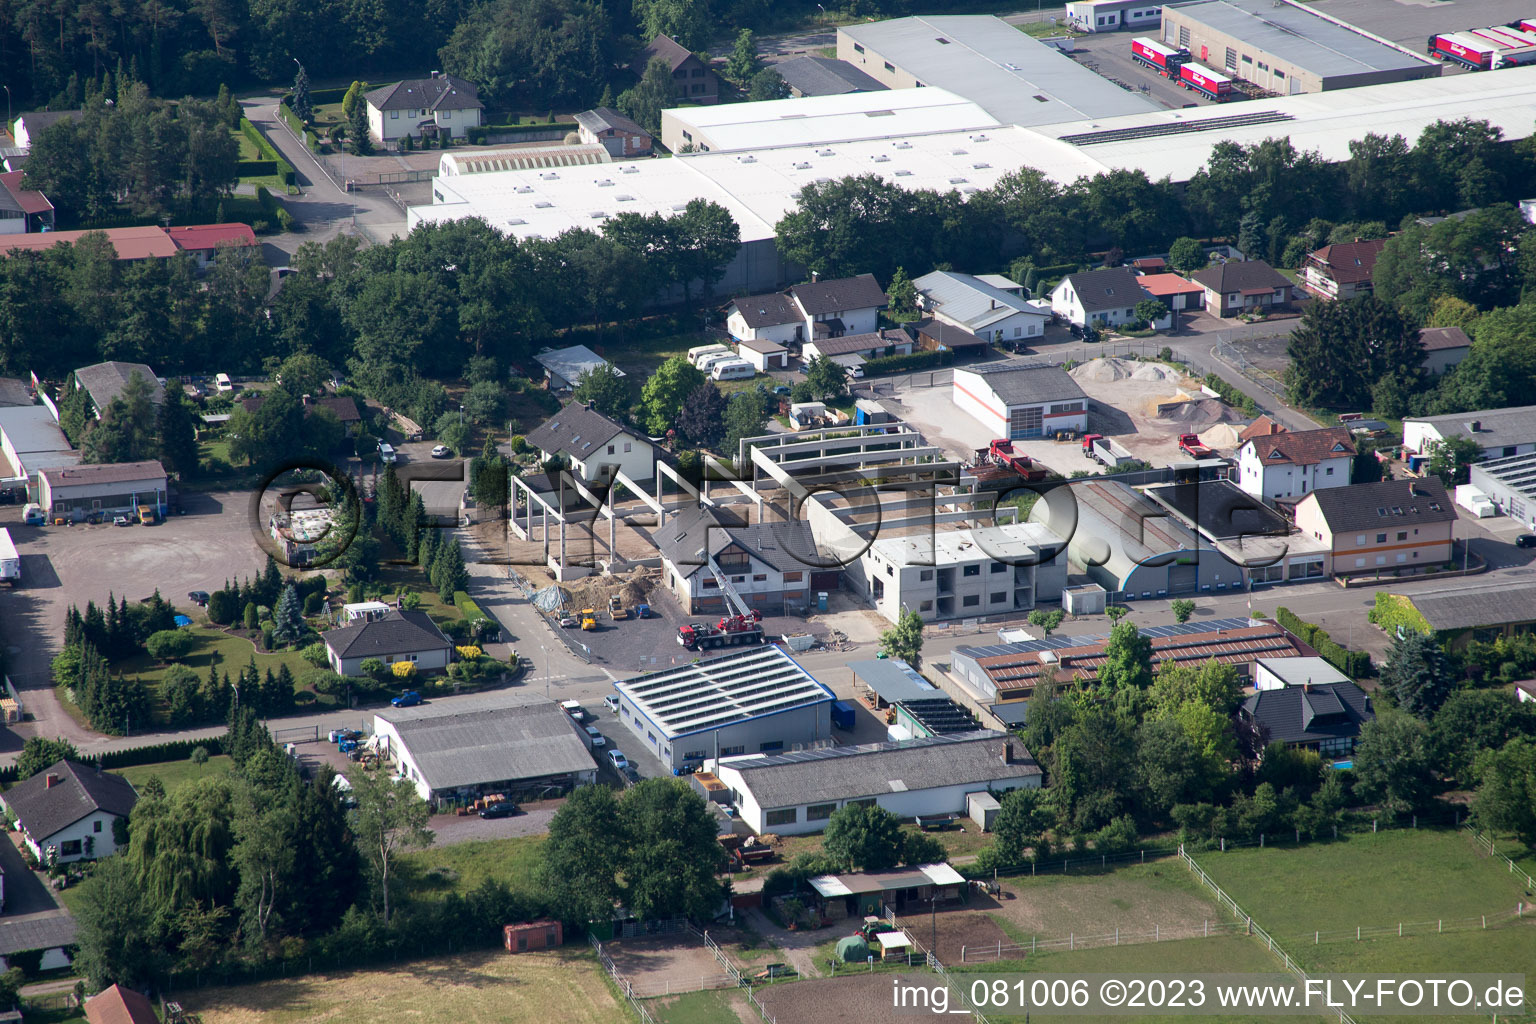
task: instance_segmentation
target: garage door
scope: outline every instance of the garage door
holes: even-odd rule
[[[1198,568],[1196,564],[1182,565],[1175,564],[1169,567],[1169,581],[1168,588],[1170,593],[1190,592],[1196,589],[1198,578]]]

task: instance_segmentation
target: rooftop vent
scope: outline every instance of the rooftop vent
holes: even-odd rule
[[[988,169],[991,167],[990,163],[984,161],[982,162],[973,163],[973,169]]]
[[[887,154],[879,153],[881,154],[873,154],[870,159],[874,162],[882,163],[891,161]]]
[[[526,225],[526,220],[521,218],[512,218],[505,221],[509,226]]]
[[[970,141],[974,143],[984,143],[990,141],[989,136],[985,134],[980,134],[976,135],[970,136]]]
[[[635,197],[627,194],[621,194],[616,197],[619,202],[635,202]]]
[[[895,176],[902,177],[912,176],[913,171],[906,169],[900,169],[895,172]]]
[[[968,151],[963,148],[956,148],[951,151],[951,155],[955,155],[958,156],[963,155],[967,155]]]
[[[599,187],[613,187],[614,183],[611,179],[605,179],[595,179],[595,184]]]
[[[942,37],[936,37],[936,41],[940,44],[948,45],[951,41],[946,38]]]
[[[1040,94],[1036,94],[1033,98],[1038,101],[1044,103],[1049,102],[1049,98],[1047,96]]]
[[[901,150],[908,150],[912,148],[912,144],[908,141],[903,140],[893,143],[894,148]]]
[[[953,177],[948,179],[950,184],[955,185],[959,185],[967,183],[968,179],[961,177]]]
[[[599,220],[606,219],[608,215],[602,211],[594,211],[589,215],[591,219]]]
[[[515,191],[519,194],[528,194],[533,192],[534,190],[532,186],[522,185],[517,187]]]
[[[636,174],[640,172],[637,166],[630,165],[621,168],[621,173],[626,174]]]
[[[555,172],[547,172],[540,175],[540,180],[559,180],[559,175]]]
[[[737,157],[738,163],[747,164],[753,164],[757,162],[756,157],[750,154],[744,154]]]
[[[535,208],[542,209],[548,209],[553,207],[553,203],[546,200],[542,200],[535,203]]]
[[[821,157],[830,157],[834,155],[834,150],[828,148],[817,151],[817,155]]]
[[[798,170],[809,170],[812,165],[808,162],[798,162],[793,164],[793,169]]]

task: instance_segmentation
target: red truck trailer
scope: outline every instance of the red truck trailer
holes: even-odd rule
[[[1536,32],[1508,26],[1491,27],[1429,37],[1428,51],[1431,56],[1456,63],[1475,70],[1499,69],[1506,67],[1536,64]]]
[[[679,644],[689,651],[747,644],[761,644],[765,638],[763,627],[755,620],[741,615],[722,617],[715,626],[697,623],[679,628],[677,638]]]
[[[1213,457],[1216,453],[1201,441],[1197,434],[1191,433],[1184,433],[1179,436],[1178,445],[1180,449],[1195,459],[1204,459]]]
[[[1231,98],[1234,90],[1232,80],[1190,60],[1179,67],[1179,80],[1185,89],[1197,92],[1217,102],[1223,102]]]
[[[1168,46],[1148,37],[1139,37],[1132,40],[1132,59],[1167,78],[1178,78],[1178,68],[1190,58],[1188,53]]]

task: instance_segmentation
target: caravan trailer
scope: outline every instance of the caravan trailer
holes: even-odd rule
[[[719,381],[749,379],[756,375],[757,371],[753,364],[744,359],[734,358],[711,363],[710,376],[712,380]]]

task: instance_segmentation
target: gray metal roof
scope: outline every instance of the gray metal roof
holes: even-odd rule
[[[763,810],[961,785],[986,789],[990,784],[1041,775],[1041,769],[1018,740],[1012,740],[1013,759],[1004,756],[1005,733],[987,730],[902,741],[822,748],[786,754],[730,760],[721,765],[739,771],[744,786]]]
[[[147,364],[116,361],[108,361],[76,369],[73,374],[78,384],[86,389],[99,412],[104,412],[112,400],[120,394],[135,374],[142,376],[150,388],[152,402],[158,404],[163,400],[164,390],[153,370]]]
[[[392,724],[427,785],[434,791],[595,771],[596,766],[574,720],[554,701],[538,695],[514,692],[487,695],[482,699],[378,712],[376,718]]]
[[[1442,439],[1458,435],[1470,438],[1485,450],[1536,442],[1536,405],[1411,418],[1404,423],[1423,423],[1432,426]],[[1470,425],[1479,424],[1475,433]]]
[[[1101,565],[1118,580],[1127,580],[1136,569],[1146,565],[1163,565],[1178,558],[1178,553],[1198,550],[1201,542],[1193,532],[1165,514],[1159,504],[1120,481],[1098,479],[1071,484],[1073,502],[1039,501],[1031,512],[1031,520],[1045,522],[1060,535],[1070,537],[1071,561],[1081,565]]]
[[[580,126],[596,134],[611,130],[622,134],[637,135],[651,138],[650,134],[630,118],[618,111],[607,107],[599,107],[593,109],[577,113],[574,118]]]
[[[1159,108],[1149,100],[1117,86],[1048,45],[1040,42],[993,16],[951,15],[901,18],[840,28],[839,32],[891,62],[927,86],[941,87],[976,103],[1000,121],[1026,126],[1148,112]]]
[[[76,940],[77,928],[75,920],[68,912],[60,910],[0,920],[0,956],[8,956],[15,953],[51,949],[73,945]]]
[[[1405,595],[1434,631],[1445,631],[1536,622],[1536,584],[1519,584],[1506,581],[1495,581],[1416,592]]]
[[[1196,0],[1191,3],[1169,4],[1183,16],[1200,22],[1214,31],[1233,36],[1249,46],[1318,75],[1327,77],[1403,69],[1424,69],[1430,62],[1403,52],[1301,8],[1268,0]]]
[[[957,370],[981,375],[989,387],[1006,405],[1025,405],[1086,399],[1086,395],[1071,375],[1058,366],[1043,364],[1023,364],[1011,361],[975,364],[957,368]]]
[[[974,331],[1018,313],[1026,313],[1046,318],[1050,316],[1048,305],[1043,309],[1018,295],[1003,290],[975,276],[948,271],[936,271],[917,278],[913,283],[917,290],[928,299],[928,307]]]
[[[40,404],[0,408],[0,428],[13,450],[22,455],[41,452],[59,452],[70,451],[71,447],[61,428],[47,408]]]
[[[790,88],[802,96],[842,95],[846,93],[884,91],[888,87],[846,61],[816,56],[801,56],[773,65],[773,68]]]
[[[1149,487],[1144,492],[1154,500],[1167,507],[1187,525],[1193,525],[1206,536],[1218,540],[1246,537],[1270,536],[1287,537],[1291,529],[1284,517],[1228,480],[1216,480]]]
[[[834,695],[777,646],[759,646],[739,650],[690,664],[614,683],[625,700],[669,738],[710,730],[793,709],[834,700]]]
[[[874,659],[854,662],[848,665],[857,680],[870,688],[883,700],[889,703],[907,700],[924,700],[943,696],[943,691],[920,675],[903,659]]]
[[[607,416],[579,402],[572,402],[526,436],[527,443],[543,452],[560,453],[583,462],[594,454],[597,447],[604,445],[614,437],[627,432],[637,437],[641,436],[638,431],[630,431]]]
[[[533,358],[551,373],[561,378],[574,386],[583,372],[595,369],[608,361],[582,344],[561,349],[539,353]],[[615,373],[621,377],[625,376],[624,372],[615,367]]]
[[[17,407],[33,405],[33,401],[29,388],[26,382],[13,378],[0,377],[0,407]]]

